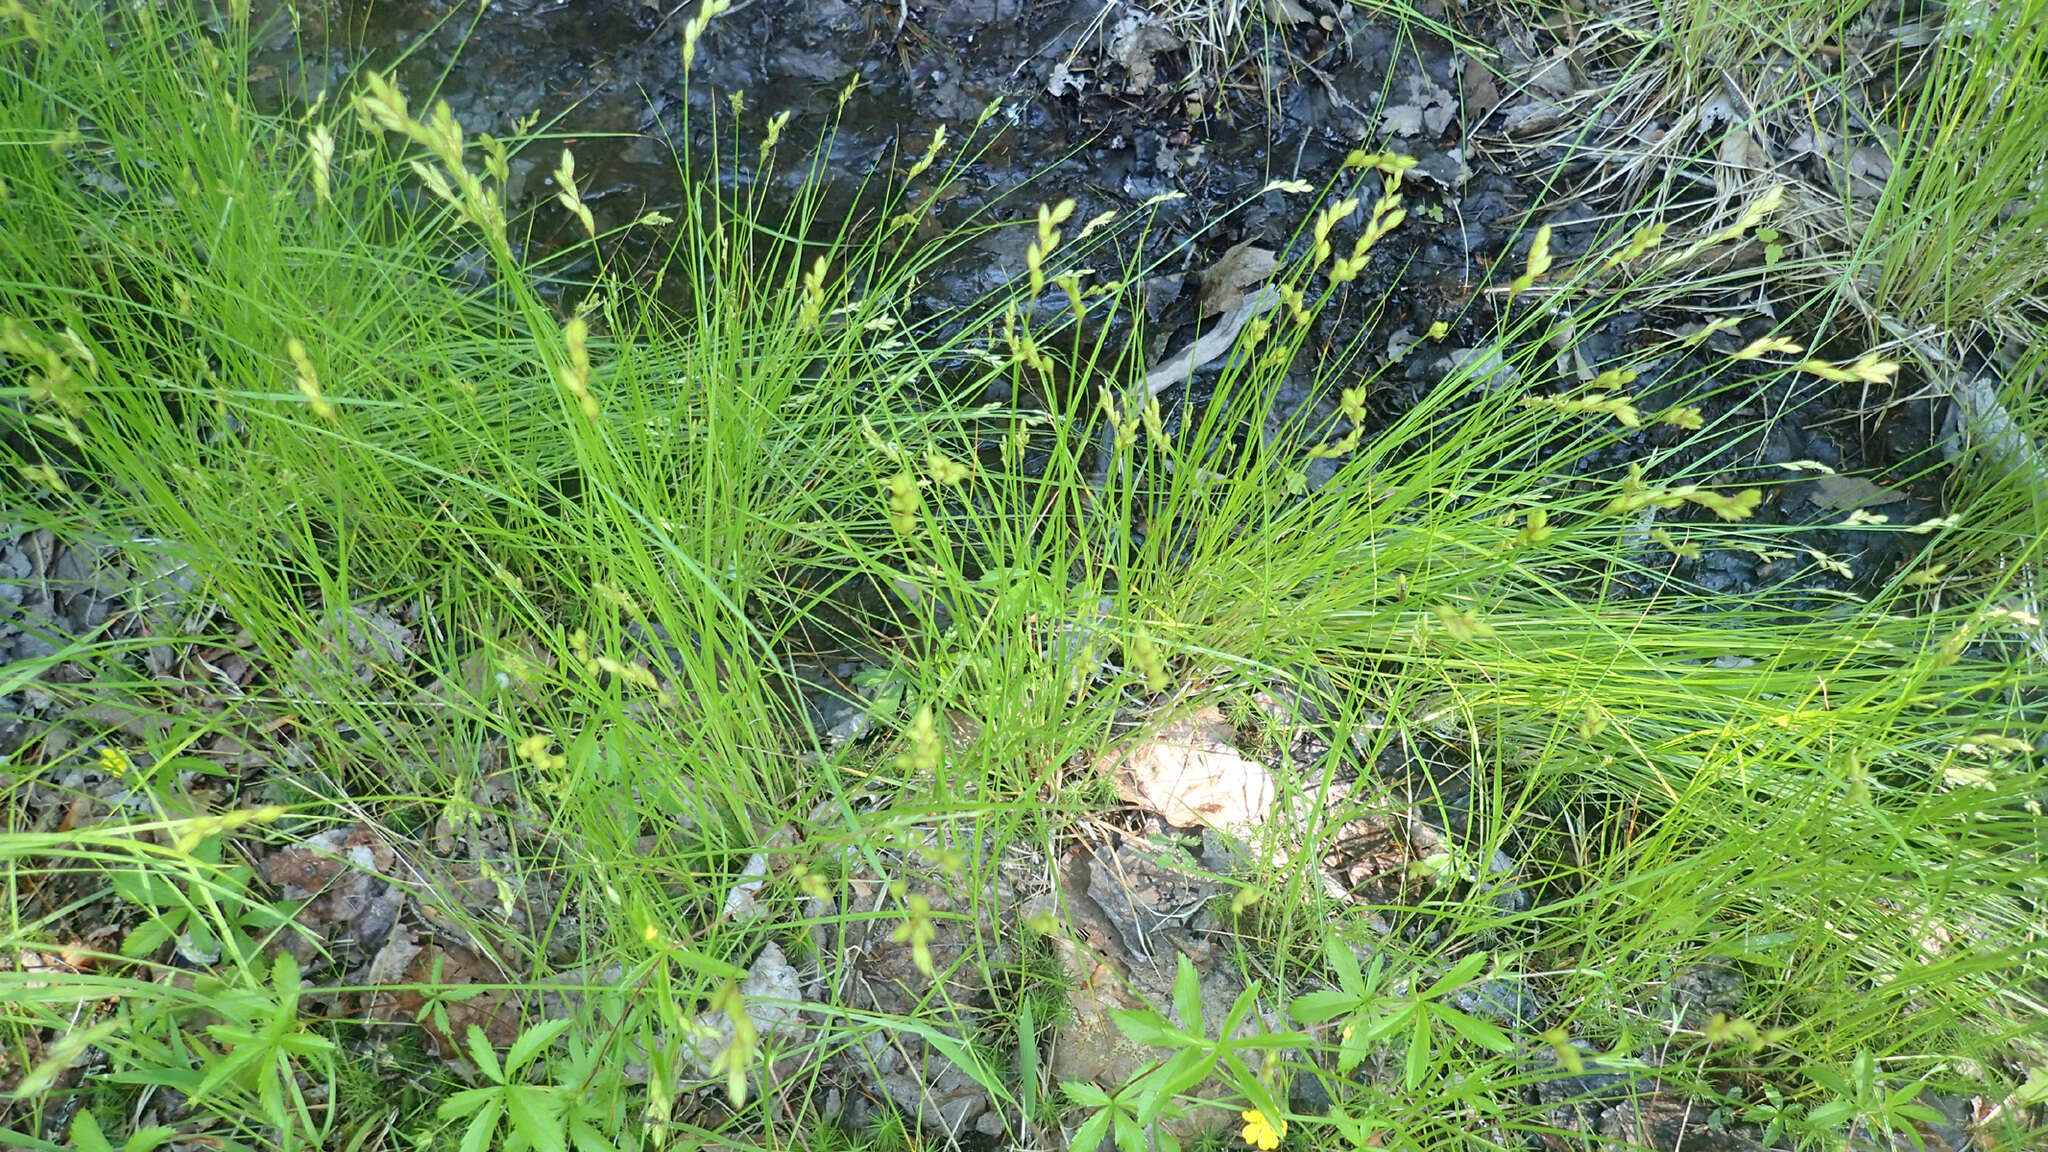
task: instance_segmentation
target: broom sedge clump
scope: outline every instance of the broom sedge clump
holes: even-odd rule
[[[1012,1115],[1141,1143],[1162,1117],[1212,1115],[1252,1145],[1401,1138],[1435,1148],[1543,1135],[1527,1050],[1604,1074],[1644,1050],[1648,990],[1710,962],[1746,973],[1744,1003],[1655,1034],[1710,1082],[1768,1083],[1789,1116],[1902,1127],[1919,1076],[2025,1083],[2030,883],[2041,779],[2025,569],[2038,559],[2010,503],[1829,516],[1830,531],[1906,534],[1924,551],[1817,608],[1776,588],[1710,589],[1693,566],[1756,548],[1822,570],[1864,563],[1848,546],[1791,539],[1776,492],[1818,473],[1724,467],[1689,438],[1761,431],[1706,382],[1651,361],[1553,368],[1606,311],[1609,280],[1681,272],[1695,243],[1649,223],[1580,249],[1542,229],[1501,300],[1542,291],[1545,307],[1426,316],[1414,327],[1477,352],[1394,404],[1384,363],[1318,338],[1423,219],[1405,155],[1360,152],[1321,202],[1302,202],[1288,252],[1227,349],[1163,387],[1093,334],[1144,329],[1138,287],[1173,255],[1137,243],[1157,202],[1094,213],[1056,195],[1017,222],[1024,274],[938,323],[906,302],[954,237],[922,237],[987,125],[940,130],[873,176],[861,214],[831,214],[815,185],[782,204],[687,157],[682,201],[623,218],[558,141],[467,134],[448,105],[369,72],[351,83],[353,116],[268,117],[233,99],[234,51],[194,70],[159,37],[103,34],[190,16],[129,10],[35,24],[36,54],[5,44],[0,106],[35,146],[0,153],[5,217],[26,239],[0,255],[0,352],[14,376],[6,474],[33,479],[24,522],[190,570],[195,618],[72,643],[25,669],[74,717],[135,716],[156,747],[23,758],[0,858],[27,903],[5,943],[44,965],[0,974],[7,1050],[41,1055],[12,1104],[57,1116],[60,1077],[89,1046],[106,1054],[109,1083],[54,1140],[124,1142],[141,1093],[189,1101],[188,1124],[245,1147],[295,1147],[365,1138],[579,1147],[676,1138],[750,1143],[827,1131],[805,1094],[877,1031],[922,1042]],[[1028,918],[1055,955],[1074,926],[986,896],[1005,861],[1054,864],[1119,803],[1100,760],[1163,700],[1189,707],[1252,700],[1274,736],[1257,765],[1274,798],[1208,905],[1247,945],[1203,975],[1175,961],[1167,996],[1098,1023],[1161,1051],[1125,1084],[1054,1083],[1032,1016],[990,1051],[943,1013],[959,988],[1063,1016],[1067,971],[1005,950]],[[303,990],[343,987],[381,954],[281,945],[314,921],[222,863],[304,852],[352,835],[333,884],[396,870],[435,918],[385,932],[422,955],[364,994],[418,994],[412,1019],[321,1018]],[[1669,341],[1673,357],[1850,386],[1897,380],[1902,357],[1784,336],[1742,340],[1707,325]],[[1399,888],[1373,909],[1324,870],[1355,822],[1458,813],[1458,826],[1370,880]],[[75,951],[40,896],[49,880],[148,897],[122,906],[167,932]],[[471,1082],[347,1073],[354,1031],[396,1027]],[[853,936],[907,953],[913,997],[885,1008],[850,1000]],[[147,157],[122,213],[79,199],[68,147]],[[1343,1096],[1322,1114],[1289,1109],[1288,1080],[1371,1063],[1402,1089],[1324,1077]],[[575,248],[574,277],[514,249],[538,207]],[[678,313],[617,255],[627,229],[689,290]],[[766,166],[799,151],[794,117],[725,147]],[[1725,246],[1773,220],[1767,194],[1698,226]],[[512,162],[545,150],[553,195],[506,203]],[[488,292],[443,274],[449,245],[488,251]],[[683,23],[685,68],[733,8],[713,2]],[[110,806],[72,782],[99,771],[143,807]],[[833,735],[832,694],[862,702],[853,736]],[[769,947],[822,978],[792,995]],[[1359,764],[1398,766],[1412,790],[1397,796]],[[215,702],[196,712],[179,690],[190,672]]]

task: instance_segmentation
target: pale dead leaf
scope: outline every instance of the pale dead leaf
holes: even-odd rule
[[[414,943],[411,930],[403,924],[395,924],[389,937],[372,959],[361,982],[372,985],[395,984],[403,979],[413,959],[422,949]]]
[[[1264,7],[1268,19],[1288,25],[1317,22],[1316,15],[1296,0],[1264,0]]]
[[[750,923],[769,913],[770,908],[760,901],[759,894],[767,880],[770,868],[770,853],[784,849],[794,843],[796,834],[794,825],[783,824],[764,842],[762,851],[755,852],[744,867],[738,882],[728,891],[721,917],[739,923]]]
[[[1462,92],[1467,122],[1473,125],[1480,123],[1501,103],[1501,96],[1492,72],[1483,61],[1477,58],[1468,58],[1464,66]]]
[[[1085,91],[1089,79],[1085,72],[1076,72],[1065,62],[1058,62],[1053,69],[1047,83],[1046,92],[1053,97],[1058,98],[1069,93],[1079,94]]]
[[[1530,70],[1523,80],[1530,90],[1553,98],[1565,98],[1577,91],[1579,84],[1575,63],[1569,55],[1557,55],[1542,61]]]
[[[1841,510],[1876,507],[1906,499],[1905,493],[1880,485],[1861,477],[1849,475],[1832,474],[1818,477],[1811,482],[1811,498],[1818,506]]]
[[[1119,794],[1128,802],[1155,812],[1176,826],[1205,826],[1251,838],[1270,818],[1277,792],[1273,777],[1264,766],[1241,755],[1230,743],[1232,728],[1216,709],[1212,708],[1162,728],[1155,736],[1107,757]]]
[[[1502,115],[1502,127],[1512,137],[1526,137],[1549,131],[1564,123],[1568,110],[1558,103],[1539,97],[1529,97],[1509,103]]]
[[[1381,114],[1381,125],[1383,130],[1398,136],[1414,136],[1421,132],[1423,121],[1422,110],[1413,104],[1397,104],[1383,107]]]
[[[1870,146],[1859,146],[1850,153],[1847,164],[1851,194],[1859,198],[1873,199],[1882,195],[1893,168],[1892,158],[1883,149]]]
[[[1381,113],[1383,129],[1399,136],[1412,136],[1425,132],[1434,137],[1442,132],[1456,112],[1457,104],[1451,93],[1424,74],[1418,72],[1406,76],[1403,80],[1400,103],[1383,106]]]
[[[1246,240],[1230,248],[1200,275],[1199,317],[1203,318],[1235,309],[1243,301],[1245,289],[1263,282],[1277,268],[1277,254],[1272,250],[1257,246],[1253,240]]]
[[[1178,51],[1183,45],[1182,40],[1171,31],[1155,22],[1149,15],[1127,13],[1112,32],[1108,46],[1108,54],[1125,69],[1124,93],[1141,94],[1153,88],[1158,80],[1158,69],[1154,59],[1156,55]]]
[[[778,945],[772,942],[767,944],[740,985],[745,1012],[762,1044],[800,1022],[801,978]],[[696,1027],[683,1049],[698,1073],[708,1079],[721,1075],[716,1066],[717,1057],[732,1045],[735,1029],[733,1021],[723,1012],[709,1011],[697,1016]]]
[[[1753,174],[1769,172],[1773,167],[1769,155],[1748,131],[1739,126],[1730,129],[1725,135],[1718,151],[1722,170],[1718,173],[1719,181],[1724,187],[1740,187],[1745,185]]]

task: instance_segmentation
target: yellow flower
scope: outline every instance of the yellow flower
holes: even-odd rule
[[[1254,1109],[1241,1112],[1241,1116],[1245,1123],[1241,1137],[1247,1144],[1264,1152],[1274,1152],[1286,1131],[1287,1125],[1285,1121],[1269,1121],[1261,1111]]]
[[[102,748],[98,756],[98,767],[109,775],[119,779],[127,776],[133,768],[132,760],[124,749],[114,746]]]

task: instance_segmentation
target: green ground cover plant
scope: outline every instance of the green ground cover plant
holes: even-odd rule
[[[723,158],[790,146],[721,129],[712,156],[684,156],[686,204],[636,219],[667,282],[633,273],[578,193],[574,147],[544,134],[471,138],[434,99],[367,72],[311,108],[260,109],[248,90],[246,16],[64,3],[0,8],[0,396],[10,518],[189,572],[189,592],[139,637],[86,637],[0,679],[41,685],[104,734],[88,746],[7,761],[0,980],[0,1137],[23,1148],[889,1148],[937,1143],[902,1115],[847,1133],[812,1106],[872,1035],[908,1034],[987,1092],[1009,1133],[1088,1146],[1513,1148],[1567,1135],[1528,1091],[1560,1070],[1618,1074],[1800,1148],[1919,1138],[1935,1091],[2001,1103],[1980,1133],[2015,1149],[2041,1136],[2042,657],[2028,579],[2042,536],[2032,502],[1962,483],[1948,514],[1921,524],[1845,516],[1849,530],[1916,541],[1916,562],[1857,597],[1709,592],[1661,566],[1682,548],[1782,549],[1788,529],[1750,522],[1766,474],[1686,465],[1686,436],[1737,438],[1745,415],[1715,398],[1797,376],[1887,377],[1866,330],[1847,356],[1755,347],[1647,397],[1621,372],[1583,384],[1556,371],[1555,341],[1674,279],[1655,240],[1629,231],[1557,276],[1540,232],[1484,322],[1493,348],[1383,426],[1368,421],[1360,350],[1310,348],[1305,333],[1404,213],[1402,157],[1361,151],[1327,187],[1298,187],[1298,240],[1207,398],[1170,426],[1137,372],[1090,334],[1137,315],[1147,217],[1084,221],[1063,201],[931,243],[910,240],[962,160],[1000,128],[986,116],[869,178],[873,213],[827,220],[822,167],[791,205],[714,179]],[[1048,954],[1064,931],[994,896],[1005,857],[1054,858],[1115,796],[1093,763],[1127,728],[1280,683],[1316,698],[1333,734],[1326,756],[1278,768],[1276,817],[1223,881],[1241,991],[1214,1005],[1184,957],[1166,1003],[1114,1013],[1117,1030],[1165,1054],[1120,1086],[1053,1079],[1047,1049],[1076,992]],[[459,881],[413,871],[399,882],[466,941],[477,971],[384,971],[356,986],[307,920],[326,884],[287,898],[274,853],[358,828],[385,842],[495,843]],[[1317,866],[1344,826],[1384,799],[1368,766],[1432,740],[1472,750],[1467,832],[1415,860],[1406,897],[1374,914],[1329,892]],[[767,948],[808,966],[881,938],[910,950],[909,1008],[804,1001],[750,983]],[[826,741],[795,687],[792,653],[812,646],[887,654],[870,741]],[[1027,231],[1029,272],[1003,292],[936,317],[909,311],[912,282],[985,230]],[[585,241],[576,266],[535,257],[502,188],[519,155],[541,156]],[[230,690],[145,675],[148,647],[238,656],[261,673]],[[1702,964],[1746,974],[1739,1010],[1703,1016],[1655,992]],[[1543,1030],[1511,1027],[1473,1005],[1526,985],[1554,1005]],[[962,1031],[946,1013],[965,986],[999,988],[1005,1027]],[[1302,363],[1330,403],[1267,427],[1290,367]],[[1983,117],[1997,62],[1962,65],[1950,124]],[[1670,433],[1646,462],[1608,467],[1600,454],[1645,425]],[[232,731],[260,767],[227,768],[194,750]],[[1905,189],[1886,211],[1935,220],[1946,202]],[[1702,244],[1734,246],[1770,223],[1767,209]],[[484,288],[446,271],[479,248],[489,259]],[[51,795],[77,800],[75,820],[32,820]],[[112,801],[77,783],[85,765],[122,785]],[[1327,1107],[1298,1106],[1300,1082],[1326,1083]],[[1200,1138],[1173,1124],[1204,1115],[1229,1124]]]

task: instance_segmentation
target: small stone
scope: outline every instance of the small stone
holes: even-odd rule
[[[1703,962],[1680,969],[1672,978],[1666,987],[1666,1001],[1676,1013],[1681,1027],[1697,1030],[1717,1015],[1733,1018],[1740,1016],[1745,995],[1745,978],[1738,968],[1715,962]]]

